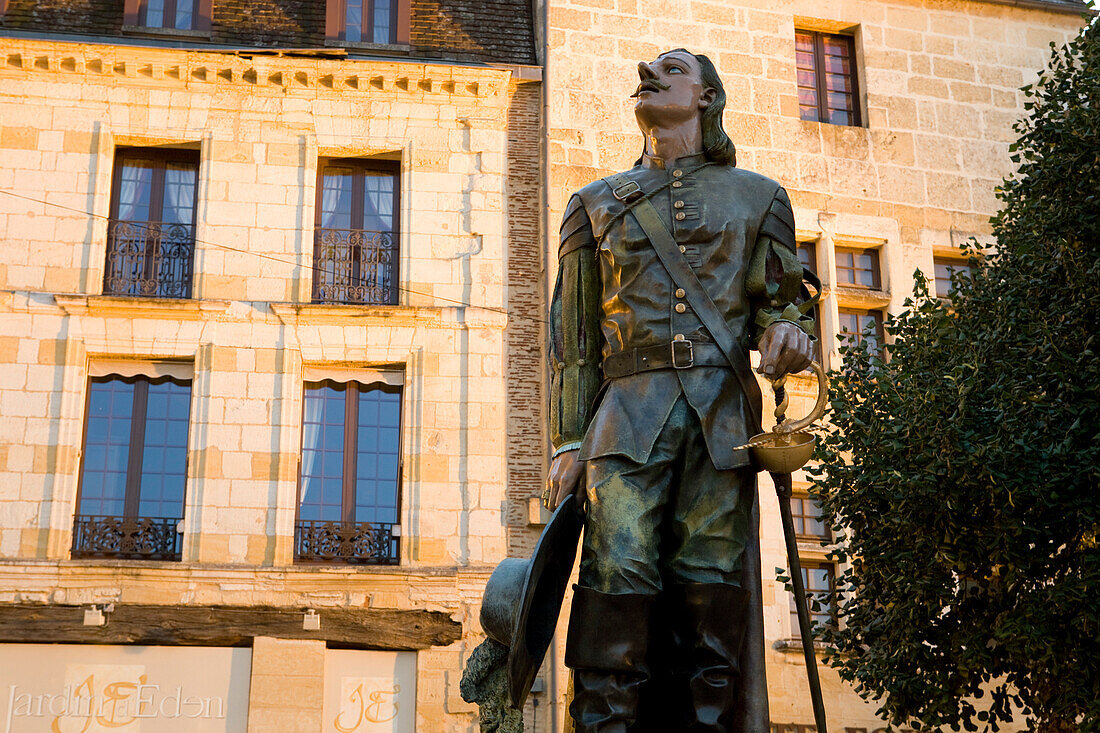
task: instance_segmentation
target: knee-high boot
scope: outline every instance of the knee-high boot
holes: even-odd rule
[[[639,692],[649,675],[646,659],[650,615],[655,596],[638,594],[607,594],[577,585],[574,595],[569,625],[565,662],[573,671],[573,700],[569,708],[577,733],[628,733],[637,718]]]
[[[692,733],[728,733],[732,730],[740,680],[739,657],[748,611],[748,592],[733,585],[688,583],[679,586],[684,610],[674,626],[675,646],[683,656],[679,665],[685,674],[688,691],[691,701],[686,730]]]

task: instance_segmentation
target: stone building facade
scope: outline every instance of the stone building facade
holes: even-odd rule
[[[534,18],[526,2],[441,0],[246,2],[231,0],[10,0],[0,5],[0,416],[0,641],[6,661],[4,718],[9,730],[200,730],[269,731],[470,731],[476,710],[458,697],[461,661],[480,639],[476,608],[489,571],[504,555],[526,553],[534,538],[527,499],[542,476],[545,449],[541,432],[542,244],[539,232],[540,69],[535,61]],[[39,645],[65,643],[64,663]]]
[[[918,267],[944,291],[946,270],[962,265],[959,246],[970,237],[988,238],[998,182],[1011,171],[1008,146],[1015,137],[1011,125],[1024,113],[1020,87],[1033,80],[1048,58],[1050,42],[1063,43],[1082,27],[1083,4],[1058,0],[922,2],[918,0],[735,0],[557,0],[549,4],[547,75],[551,223],[556,225],[571,192],[596,179],[631,166],[643,148],[628,97],[638,85],[636,63],[678,46],[710,56],[724,82],[728,98],[724,123],[737,148],[738,165],[776,179],[785,186],[794,205],[801,257],[823,280],[823,302],[819,311],[821,356],[828,368],[840,365],[838,334],[865,329],[880,341],[882,317],[901,310]],[[812,730],[813,718],[791,599],[772,569],[787,566],[776,496],[765,479],[760,489],[767,667],[772,729],[777,732]],[[854,733],[882,728],[872,705],[864,703],[829,670],[823,670],[822,681],[831,730]],[[817,535],[828,535],[809,499],[798,496],[793,507],[809,586],[827,591],[831,569]],[[808,413],[815,387],[811,379],[789,380],[793,415]],[[548,235],[551,269],[557,239]],[[796,474],[796,493],[809,483]]]
[[[481,638],[476,613],[487,574],[502,557],[529,553],[542,518],[536,504],[546,460],[543,401],[546,291],[554,275],[557,223],[570,191],[633,162],[641,147],[627,96],[636,87],[635,63],[676,45],[712,56],[728,90],[727,123],[742,166],[779,179],[792,195],[804,259],[824,280],[820,341],[826,366],[838,366],[837,334],[868,327],[873,338],[884,314],[900,309],[918,267],[930,276],[958,264],[958,243],[986,235],[1025,85],[1045,62],[1048,42],[1063,42],[1080,27],[1082,7],[1073,1],[681,0],[0,0],[0,535],[0,637],[7,670],[0,710],[11,730],[73,730],[436,731],[476,731],[475,711],[457,695],[462,662]],[[812,720],[789,596],[770,569],[786,565],[775,497],[761,486],[764,598],[773,730],[805,730]],[[530,730],[561,728],[567,684],[559,643],[525,712]],[[832,727],[847,733],[882,727],[869,707],[827,670],[822,676]],[[828,585],[829,572],[812,503],[800,497],[801,550],[813,585]],[[792,413],[805,410],[814,383],[795,379]]]

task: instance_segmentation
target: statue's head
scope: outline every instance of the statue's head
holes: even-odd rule
[[[703,151],[708,159],[719,164],[735,165],[736,159],[734,145],[722,127],[722,116],[726,100],[723,84],[713,64],[707,56],[678,48],[663,53],[651,62],[641,62],[638,66],[640,81],[638,88],[632,96],[636,99],[635,114],[642,129],[674,126],[696,116],[701,118]]]

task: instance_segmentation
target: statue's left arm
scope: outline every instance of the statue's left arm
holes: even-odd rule
[[[761,224],[746,276],[745,289],[750,305],[752,342],[762,353],[761,368],[768,376],[804,369],[812,358],[814,323],[812,315],[800,308],[799,293],[803,278],[803,268],[798,258],[793,211],[788,195],[783,188],[779,187]]]

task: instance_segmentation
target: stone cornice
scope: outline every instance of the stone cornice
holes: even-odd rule
[[[384,326],[419,325],[440,328],[489,328],[501,330],[507,325],[507,315],[497,310],[473,306],[463,308],[454,306],[386,306],[332,305],[297,303],[271,303],[270,308],[280,321],[288,325],[317,325],[324,324],[347,325]]]
[[[91,315],[117,317],[169,317],[176,320],[194,320],[208,318],[214,314],[226,311],[230,305],[230,300],[202,300],[128,297],[97,295],[77,295],[55,294],[54,299],[59,307],[69,315]]]
[[[513,70],[507,68],[430,63],[399,59],[350,59],[325,56],[273,55],[258,49],[214,50],[102,44],[9,37],[0,37],[0,75],[23,73],[56,74],[60,77],[125,80],[135,84],[185,87],[196,91],[209,86],[239,86],[276,93],[315,95],[328,93],[351,94],[387,93],[422,101],[469,98],[481,100],[502,99]]]

